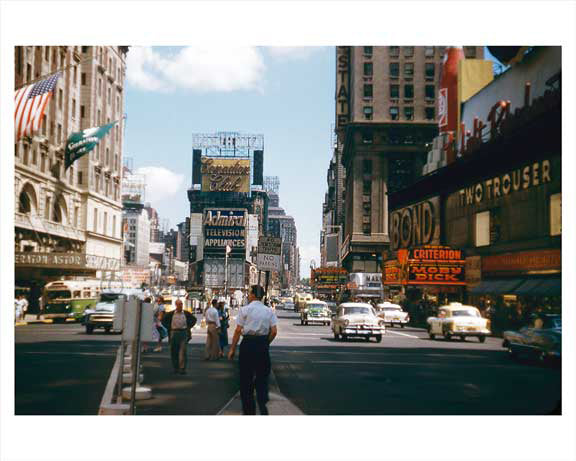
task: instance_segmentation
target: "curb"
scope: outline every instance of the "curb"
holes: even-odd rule
[[[46,319],[48,320],[37,320],[29,321],[17,322],[16,321],[15,326],[21,326],[39,324],[52,324],[54,320],[50,319]]]

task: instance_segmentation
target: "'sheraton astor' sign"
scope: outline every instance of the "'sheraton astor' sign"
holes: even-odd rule
[[[120,260],[102,256],[88,255],[80,253],[54,253],[24,252],[17,252],[15,255],[15,262],[16,266],[38,267],[49,268],[71,269],[100,270],[116,271],[120,270]]]
[[[218,191],[223,192],[249,192],[250,188],[250,159],[246,158],[241,159],[235,158],[222,158],[204,157],[201,159],[202,187],[202,191],[214,192]]]

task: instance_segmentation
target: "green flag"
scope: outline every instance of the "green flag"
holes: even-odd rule
[[[113,122],[99,127],[87,128],[80,132],[73,133],[69,136],[66,144],[65,157],[65,170],[77,159],[90,152],[117,122],[118,121]]]

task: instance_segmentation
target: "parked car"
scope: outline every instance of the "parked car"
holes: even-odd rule
[[[482,317],[479,311],[476,307],[462,304],[457,302],[453,302],[449,304],[439,307],[437,317],[431,317],[427,318],[429,338],[433,339],[438,335],[442,335],[445,339],[449,340],[454,336],[458,336],[463,341],[468,337],[477,337],[480,342],[485,342],[486,336],[491,335],[490,326],[490,321]]]
[[[331,319],[331,313],[326,302],[317,299],[313,299],[312,301],[307,302],[305,307],[300,311],[301,325],[307,325],[310,323],[321,323],[324,325],[330,325]]]
[[[374,309],[370,304],[350,302],[351,303],[343,303],[339,305],[336,315],[332,320],[332,328],[335,339],[340,339],[345,340],[350,337],[364,337],[366,341],[370,341],[370,337],[374,337],[377,342],[381,342],[382,336],[385,332],[384,320],[378,317]]]
[[[503,334],[503,347],[505,347],[514,359],[522,355],[527,355],[535,358],[543,362],[549,360],[561,360],[562,326],[561,316],[556,314],[540,314],[534,316],[531,320],[529,324],[521,328],[517,331],[505,331]]]
[[[400,325],[403,328],[410,320],[409,313],[404,311],[400,305],[387,302],[376,305],[377,314],[386,323],[393,327],[396,324]]]
[[[85,310],[84,323],[87,334],[92,334],[95,328],[103,328],[106,333],[110,333],[113,327],[116,305],[116,301],[120,298],[127,299],[128,295],[126,293],[114,292],[103,292],[100,296],[99,300],[94,308],[86,311]]]

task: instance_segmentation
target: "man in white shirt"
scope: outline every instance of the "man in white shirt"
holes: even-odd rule
[[[205,360],[218,360],[220,357],[219,334],[220,324],[219,313],[216,307],[218,302],[215,297],[212,301],[212,305],[205,311],[205,318],[207,329],[207,335],[205,351]]]
[[[267,415],[268,411],[266,405],[268,401],[268,379],[271,368],[269,345],[277,335],[277,319],[275,313],[261,302],[264,295],[264,289],[257,284],[251,287],[248,299],[249,304],[240,308],[236,321],[237,324],[228,356],[231,361],[234,357],[236,348],[241,335],[244,336],[240,345],[239,367],[240,371],[240,389],[243,411],[244,415],[256,415],[256,404],[254,398],[255,389],[260,414]]]
[[[169,333],[169,341],[171,352],[172,363],[175,374],[186,374],[187,354],[187,344],[191,337],[191,330],[196,322],[196,317],[192,314],[183,310],[183,303],[179,298],[175,303],[176,309],[164,315],[161,321]]]

